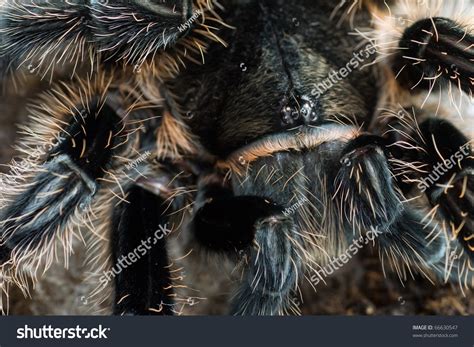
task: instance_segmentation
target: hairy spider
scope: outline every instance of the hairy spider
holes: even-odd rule
[[[11,283],[27,292],[59,256],[67,263],[76,238],[83,239],[90,249],[88,259],[94,271],[88,279],[97,285],[88,297],[102,304],[110,294],[113,314],[180,314],[184,306],[199,299],[186,287],[193,284],[183,272],[197,259],[218,260],[224,276],[228,262],[235,269],[237,288],[229,304],[231,315],[297,313],[298,285],[324,280],[320,270],[344,252],[352,242],[376,230],[371,240],[379,252],[382,265],[388,265],[404,281],[418,272],[434,283],[457,282],[463,294],[474,286],[474,160],[470,145],[474,132],[465,112],[474,85],[474,8],[471,1],[401,0],[397,1],[259,0],[128,0],[8,0],[1,3],[1,67],[4,89],[9,82],[20,89],[23,75],[47,78],[52,86],[29,106],[30,122],[22,127],[18,149],[22,154],[12,163],[2,188],[0,256],[4,312]]]

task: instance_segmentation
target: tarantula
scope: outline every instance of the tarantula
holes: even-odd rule
[[[474,72],[474,7],[448,1],[302,0],[149,0],[145,1],[85,0],[8,0],[2,4],[0,37],[2,45],[1,68],[4,86],[9,82],[20,88],[25,70],[49,81],[51,88],[30,105],[30,123],[21,127],[20,157],[4,177],[0,251],[3,296],[14,283],[26,293],[63,251],[66,264],[75,238],[83,238],[90,248],[89,261],[95,264],[97,288],[91,298],[110,287],[114,314],[174,314],[176,305],[186,299],[178,294],[187,283],[177,268],[193,248],[195,255],[231,260],[239,271],[238,288],[230,304],[230,314],[242,315],[299,313],[294,300],[300,283],[322,279],[320,269],[344,252],[353,241],[376,228],[375,243],[383,266],[388,264],[404,282],[418,272],[435,283],[457,282],[463,294],[474,286],[474,160],[471,144],[473,131],[453,125],[462,121],[463,109],[460,103],[473,96]],[[182,256],[172,261],[170,243],[181,238]]]

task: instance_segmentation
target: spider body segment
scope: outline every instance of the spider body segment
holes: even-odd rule
[[[472,16],[447,18],[453,11],[442,1],[413,2],[413,13],[403,0],[382,4],[370,1],[339,2],[299,0],[285,1],[173,1],[157,2],[74,1],[61,3],[43,1],[5,2],[1,15],[2,63],[4,79],[15,80],[21,68],[32,66],[37,74],[55,79],[66,71],[75,77],[58,83],[31,106],[31,124],[21,128],[24,136],[18,147],[29,166],[20,165],[8,176],[16,183],[4,190],[6,203],[2,208],[1,247],[2,275],[6,284],[14,283],[27,292],[30,284],[55,260],[59,248],[68,259],[74,236],[85,234],[97,276],[91,278],[99,285],[89,296],[101,302],[100,293],[111,291],[114,314],[180,314],[176,307],[190,302],[180,294],[187,283],[178,266],[191,254],[230,260],[240,274],[228,309],[231,314],[271,315],[299,312],[295,301],[300,283],[324,280],[318,270],[342,254],[354,241],[376,229],[373,245],[378,249],[382,264],[394,270],[403,281],[419,272],[433,282],[456,282],[464,293],[474,286],[474,165],[471,144],[473,131],[459,129],[448,120],[451,110],[431,107],[433,96],[450,99],[471,97],[474,78]],[[156,231],[167,225],[173,230],[166,238]],[[443,167],[436,179],[425,176]],[[169,245],[179,243],[179,252]],[[39,147],[38,155],[27,157]]]

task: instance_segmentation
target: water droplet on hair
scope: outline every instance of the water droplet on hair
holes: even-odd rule
[[[340,162],[342,164],[345,166],[349,167],[349,165],[350,167],[352,163],[351,160],[347,157],[345,157],[341,159]]]

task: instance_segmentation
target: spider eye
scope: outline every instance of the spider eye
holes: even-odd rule
[[[284,105],[281,110],[281,121],[283,126],[289,128],[306,124],[314,124],[320,121],[319,116],[317,110],[317,106],[316,102],[309,97],[305,95],[301,95],[294,93],[290,99]]]

